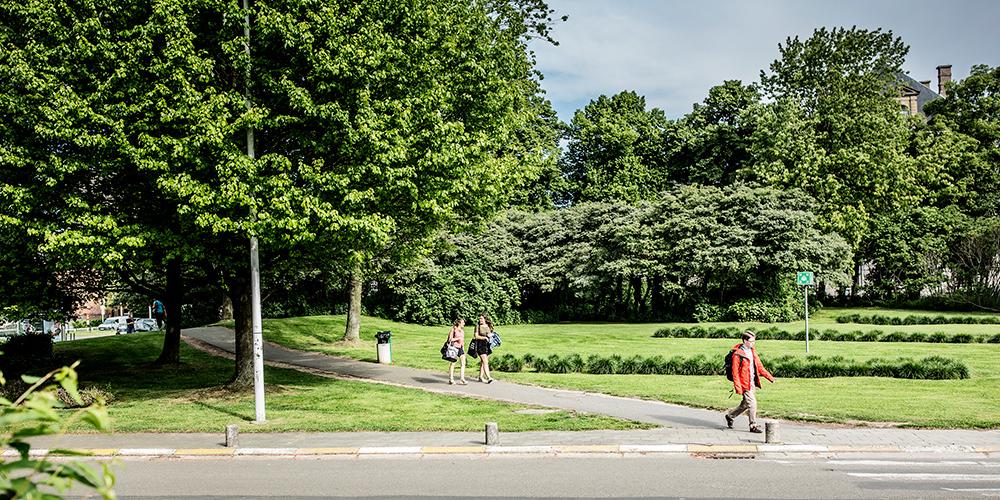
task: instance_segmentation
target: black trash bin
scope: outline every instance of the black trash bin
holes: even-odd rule
[[[379,363],[390,364],[391,362],[391,331],[380,331],[376,333],[377,349],[377,359]]]

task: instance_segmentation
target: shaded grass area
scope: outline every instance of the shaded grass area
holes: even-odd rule
[[[825,358],[835,356],[861,361],[876,358],[921,358],[939,356],[959,360],[969,367],[970,379],[933,381],[868,378],[779,379],[775,385],[767,384],[758,396],[761,413],[766,416],[835,422],[883,422],[909,426],[951,428],[1000,428],[1000,399],[994,390],[1000,381],[1000,346],[993,344],[958,344],[839,342],[812,341],[810,354]],[[500,326],[504,341],[497,353],[546,357],[551,355],[652,356],[698,356],[721,357],[738,339],[655,339],[650,336],[657,330],[682,324],[621,324],[575,323],[571,324],[520,325]],[[344,329],[344,316],[318,316],[264,321],[266,339],[289,347],[368,360],[375,360],[374,332],[387,329],[393,332],[393,361],[401,365],[445,371],[447,365],[438,352],[447,334],[447,327],[430,327],[398,323],[371,317],[362,318],[362,346],[348,347],[336,344]],[[513,381],[626,396],[633,396],[714,409],[736,406],[737,400],[729,397],[730,383],[720,376],[548,374],[525,372],[496,375]],[[758,341],[758,348],[764,360],[781,356],[805,357],[804,341]],[[955,328],[956,333],[975,328],[986,335],[1000,333],[998,325],[916,325],[878,328],[884,331],[900,329],[930,333]],[[838,325],[833,318],[847,310],[838,310],[826,319],[810,320],[810,327],[856,331],[857,325]],[[802,321],[781,324],[717,323],[712,325],[759,328],[774,326],[796,332],[804,327]],[[474,374],[477,363],[470,362]]]
[[[506,431],[620,429],[646,428],[650,426],[611,418],[563,411],[537,415],[514,413],[518,410],[532,407],[453,396],[378,384],[330,379],[293,370],[265,367],[267,423],[240,426],[244,432],[317,431],[481,431],[484,421],[495,421]],[[161,367],[153,365],[162,344],[162,335],[156,332],[59,343],[56,348],[56,356],[65,363],[81,358],[79,369],[81,387],[96,386],[109,388],[116,400],[108,407],[114,432],[222,432],[226,424],[252,422],[254,418],[253,390],[234,392],[222,387],[233,373],[233,361],[206,354],[181,343],[181,365]]]

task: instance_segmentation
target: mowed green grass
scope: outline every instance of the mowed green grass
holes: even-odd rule
[[[322,431],[481,431],[485,421],[496,421],[502,429],[509,431],[618,429],[646,428],[650,426],[611,418],[563,411],[544,414],[523,414],[515,412],[532,407],[434,393],[379,384],[331,379],[287,369],[265,367],[267,423],[255,424],[253,391],[234,392],[221,388],[233,372],[233,361],[200,352],[182,343],[181,366],[153,366],[162,344],[162,334],[154,332],[64,342],[56,345],[56,356],[67,364],[80,358],[78,370],[81,388],[92,386],[109,389],[115,398],[108,408],[113,430],[119,432],[223,432],[226,424],[240,423],[243,432]],[[80,425],[75,431],[86,431]]]
[[[1000,380],[1000,344],[877,343],[812,341],[809,354],[825,357],[838,355],[854,359],[942,356],[962,361],[970,368],[971,379],[934,381],[876,378],[779,379],[776,384],[766,384],[758,396],[760,411],[765,416],[827,422],[871,422],[905,426],[947,428],[1000,428],[1000,398],[995,390]],[[739,340],[652,338],[657,329],[682,324],[623,324],[577,323],[569,324],[515,325],[497,327],[505,341],[496,353],[542,356],[557,354],[644,356],[722,356]],[[392,330],[393,363],[432,370],[447,370],[447,364],[438,353],[449,328],[403,324],[372,317],[362,318],[362,346],[348,347],[337,343],[344,331],[343,315],[264,320],[264,338],[289,347],[375,361],[374,333],[379,330]],[[496,377],[519,382],[659,400],[704,408],[721,409],[737,405],[737,399],[730,396],[730,383],[721,377],[707,376],[549,374],[523,373],[496,373]],[[1000,334],[1000,325],[939,325],[887,326],[839,324],[832,318],[858,309],[827,310],[810,321],[810,329],[907,331]],[[757,345],[763,359],[784,355],[805,356],[805,342],[762,340]],[[716,323],[751,328],[776,326],[791,331],[802,330],[804,321],[778,324]],[[906,314],[938,314],[907,310]],[[477,363],[469,363],[471,372],[476,373]],[[467,341],[473,330],[467,329]]]

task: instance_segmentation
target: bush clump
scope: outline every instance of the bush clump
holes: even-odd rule
[[[1000,343],[1000,334],[989,337],[964,333],[950,334],[939,332],[928,334],[917,332],[884,332],[880,330],[842,332],[831,329],[810,330],[810,340],[876,342],[920,342],[943,343]],[[655,331],[652,337],[661,338],[727,338],[739,340],[741,329],[729,326],[723,327],[696,327],[681,327],[665,328]],[[758,340],[782,340],[805,341],[805,331],[789,332],[773,327],[756,331]]]
[[[666,359],[659,355],[650,357],[632,356],[624,359],[618,355],[605,356],[591,355],[584,360],[578,353],[565,357],[554,354],[544,358],[526,355],[519,359],[509,353],[494,357],[493,368],[500,371],[514,372],[530,369],[540,373],[582,373],[602,375],[625,374],[694,375],[722,375],[724,370],[721,358],[699,355],[687,358],[676,356]],[[766,364],[775,376],[791,378],[868,377],[885,377],[911,379],[964,379],[969,377],[969,370],[963,363],[948,358],[933,356],[917,360],[906,358],[891,360],[877,358],[864,361],[857,361],[838,356],[824,358],[816,355],[801,357],[785,355],[768,360]]]
[[[958,316],[951,317],[940,315],[936,316],[914,315],[909,315],[903,318],[897,317],[890,317],[883,315],[876,315],[847,314],[835,317],[838,323],[851,323],[885,325],[931,325],[954,324],[1000,324],[1000,317],[981,316],[983,317],[971,316],[962,317]]]

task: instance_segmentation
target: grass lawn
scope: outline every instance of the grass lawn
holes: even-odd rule
[[[1000,344],[952,344],[813,341],[810,354],[826,357],[837,355],[855,359],[942,356],[960,360],[970,368],[971,379],[934,381],[874,378],[781,379],[765,386],[758,396],[761,413],[767,416],[829,422],[875,422],[920,427],[959,428],[1000,428],[1000,399],[995,392],[1000,379],[1000,369],[997,365]],[[496,352],[518,355],[529,353],[539,357],[555,354],[606,355],[721,356],[738,340],[651,338],[657,329],[680,324],[622,324],[578,323],[570,324],[516,325],[498,327],[505,343]],[[343,315],[264,320],[264,338],[289,347],[375,361],[374,332],[387,329],[392,331],[393,362],[401,365],[445,371],[448,364],[440,359],[439,350],[447,334],[447,327],[429,327],[399,323],[365,316],[362,321],[363,346],[350,348],[335,344],[344,331]],[[497,373],[497,377],[519,382],[645,398],[715,409],[736,406],[738,399],[729,397],[730,383],[718,376],[546,374],[524,372],[520,373]],[[837,309],[811,318],[810,329],[906,331],[994,334],[1000,332],[1000,325],[933,325],[889,326],[837,324],[835,316],[860,311],[856,309]],[[787,341],[760,341],[757,346],[766,364],[767,356],[804,355],[805,342]],[[804,322],[773,324],[715,323],[754,328],[776,326],[792,331],[803,329]],[[920,311],[906,311],[906,314],[926,314]]]
[[[506,431],[620,429],[646,428],[642,424],[599,416],[562,412],[542,414],[523,414],[514,412],[531,407],[433,393],[378,384],[330,379],[291,370],[267,367],[264,372],[267,383],[267,424],[240,426],[243,432],[317,431],[481,431],[485,422],[495,421]],[[182,343],[181,366],[159,367],[152,365],[162,346],[162,334],[154,332],[57,343],[56,356],[67,364],[77,359],[83,360],[78,368],[81,388],[95,386],[109,389],[116,399],[108,407],[113,430],[119,432],[223,432],[225,425],[233,423],[250,424],[254,418],[254,400],[252,391],[236,393],[221,388],[233,371],[233,361],[205,354]]]

